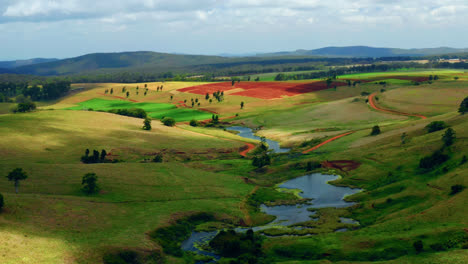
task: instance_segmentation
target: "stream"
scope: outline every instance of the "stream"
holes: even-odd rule
[[[260,137],[255,135],[252,129],[247,127],[238,126],[235,126],[227,128],[227,130],[239,132],[238,136],[250,139],[258,140],[260,141],[263,139]],[[268,145],[270,150],[271,150],[275,153],[285,153],[290,151],[290,149],[288,148],[281,148],[279,142],[274,141],[269,139],[265,139],[265,141]]]
[[[255,232],[267,229],[284,227],[308,221],[313,220],[316,212],[310,209],[324,208],[329,207],[340,208],[349,207],[356,203],[343,201],[345,197],[359,192],[362,190],[345,187],[341,187],[328,184],[328,182],[336,180],[341,176],[333,175],[327,175],[319,173],[314,173],[287,181],[278,186],[280,189],[301,190],[299,194],[302,198],[313,199],[309,204],[293,205],[282,205],[269,207],[265,205],[261,205],[260,210],[267,214],[275,216],[275,220],[265,225],[251,228]],[[188,240],[183,242],[181,246],[183,250],[188,251],[207,256],[213,257],[216,261],[220,257],[210,252],[204,251],[197,247],[197,245],[207,243],[217,235],[218,231],[211,232],[193,232]],[[256,139],[260,138],[255,136],[250,128],[238,127],[232,127],[231,129],[240,132],[239,136]],[[267,143],[272,150],[276,152],[287,152],[290,150],[280,148],[278,142],[267,139]],[[354,220],[347,218],[340,218],[341,222],[352,224],[360,224]],[[235,229],[238,232],[244,232],[250,228],[239,227]],[[348,229],[341,229],[336,232],[346,232]]]

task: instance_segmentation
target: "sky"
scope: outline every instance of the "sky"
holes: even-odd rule
[[[239,54],[261,52],[292,51],[298,49],[312,49],[330,46],[364,45],[378,47],[413,48],[446,47],[467,48],[468,0],[189,0],[0,0],[0,60],[38,58],[65,58],[99,52],[148,51],[194,54]]]

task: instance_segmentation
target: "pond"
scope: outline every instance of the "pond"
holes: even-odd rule
[[[260,231],[266,229],[284,227],[312,220],[316,213],[312,209],[330,207],[338,208],[349,207],[356,203],[343,201],[345,197],[362,191],[359,189],[354,189],[347,187],[341,187],[328,184],[328,182],[339,179],[339,176],[333,175],[327,175],[319,173],[315,173],[287,181],[278,187],[282,189],[301,189],[300,196],[304,198],[313,199],[309,204],[295,205],[282,205],[269,207],[262,204],[261,210],[267,214],[275,216],[275,220],[265,225],[252,228],[255,231]],[[208,256],[216,256],[212,253],[197,249],[197,245],[208,242],[218,233],[216,232],[193,232],[191,237],[182,244],[182,248],[185,250]],[[249,228],[240,227],[235,230],[240,233],[249,229]],[[355,220],[342,217],[341,222],[350,222]],[[347,230],[338,230],[342,232]]]

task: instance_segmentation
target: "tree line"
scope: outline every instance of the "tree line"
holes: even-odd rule
[[[19,80],[5,81],[0,80],[0,102],[6,102],[11,101],[11,98],[21,95],[25,97],[30,98],[34,101],[51,100],[59,98],[63,96],[69,92],[72,84],[68,81],[59,80],[57,81],[49,81],[37,83],[38,82],[32,83],[28,82]]]

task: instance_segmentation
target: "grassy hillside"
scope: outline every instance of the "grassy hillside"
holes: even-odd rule
[[[460,102],[468,95],[466,73],[457,71],[400,72],[402,76],[425,76],[437,73],[441,78],[435,82],[378,84],[366,82],[270,100],[233,95],[239,88],[226,92],[223,101],[209,103],[205,96],[177,91],[197,84],[176,82],[125,84],[76,84],[72,86],[79,91],[57,102],[41,106],[39,111],[25,114],[0,114],[0,191],[4,196],[6,205],[0,216],[0,263],[101,263],[103,255],[110,251],[128,249],[147,253],[161,250],[161,245],[149,238],[149,233],[157,228],[173,225],[176,220],[192,212],[214,213],[218,222],[200,225],[199,230],[239,223],[260,223],[268,218],[252,206],[253,192],[258,202],[291,199],[288,195],[276,192],[274,186],[282,181],[307,174],[306,163],[341,160],[352,161],[359,165],[354,171],[324,168],[319,171],[342,175],[334,184],[363,188],[363,192],[348,198],[359,203],[348,209],[321,208],[317,214],[319,220],[305,223],[311,230],[281,230],[276,232],[296,235],[300,232],[311,232],[315,236],[264,237],[262,248],[267,257],[266,263],[466,263],[468,242],[466,205],[467,189],[455,194],[451,193],[453,185],[468,186],[468,163],[462,163],[463,156],[468,154],[468,116],[456,113]],[[218,113],[226,123],[260,128],[257,134],[276,140],[293,148],[290,154],[272,155],[272,164],[261,170],[255,170],[249,157],[241,159],[239,151],[245,144],[239,136],[215,127],[194,127],[181,123],[174,127],[164,127],[155,119],[151,131],[142,131],[142,120],[106,113],[65,109],[131,107],[135,105],[156,112],[166,108]],[[433,121],[443,121],[457,132],[453,146],[442,148],[449,160],[429,170],[419,168],[420,160],[441,149],[444,130],[428,133],[424,127]],[[121,160],[117,163],[83,164],[79,160],[86,148],[107,151],[110,159]],[[95,172],[102,189],[99,194],[87,196],[80,190],[83,174]],[[14,186],[4,176],[17,167],[22,167],[30,177],[21,183],[19,195],[14,193]],[[376,105],[384,109],[426,115],[424,119],[380,111],[371,107],[366,101],[370,93],[377,93]],[[356,132],[303,155],[303,151],[331,137],[349,131]],[[338,217],[349,217],[359,221],[360,225],[345,232],[333,232],[343,226]],[[384,78],[398,74],[394,73],[353,76],[340,76],[338,80]],[[167,256],[166,263],[190,263],[190,257],[178,258]],[[148,162],[158,153],[163,153],[164,163]],[[185,99],[189,104],[193,98],[201,103],[200,107],[182,106]],[[379,124],[381,131],[380,135],[370,136],[371,128]],[[422,251],[418,253],[413,244],[422,240]],[[123,86],[131,93],[127,99],[122,90]],[[147,95],[143,95],[145,84],[148,89]],[[163,84],[163,91],[156,91]]]
[[[0,236],[2,240],[0,262],[5,263],[67,263],[100,263],[103,252],[113,247],[153,249],[158,247],[146,237],[145,233],[169,222],[172,214],[193,211],[215,212],[221,216],[242,217],[238,204],[253,187],[247,185],[238,177],[208,172],[188,167],[180,162],[192,156],[197,160],[230,155],[222,154],[231,148],[235,153],[242,143],[210,137],[176,128],[170,128],[154,123],[152,132],[141,131],[141,120],[104,113],[54,110],[28,114],[0,116],[0,139],[1,158],[0,175],[5,175],[14,168],[22,167],[30,177],[21,184],[20,193],[15,196],[13,185],[4,178],[0,183],[0,191],[5,197],[6,206],[0,216]],[[113,164],[100,164],[88,165],[80,163],[80,157],[86,148],[99,150],[104,149],[125,162]],[[88,172],[96,172],[102,190],[99,195],[87,197],[80,190],[82,176]],[[152,158],[158,152],[164,152],[164,164],[140,163],[146,158]],[[196,154],[204,151],[209,154]]]

